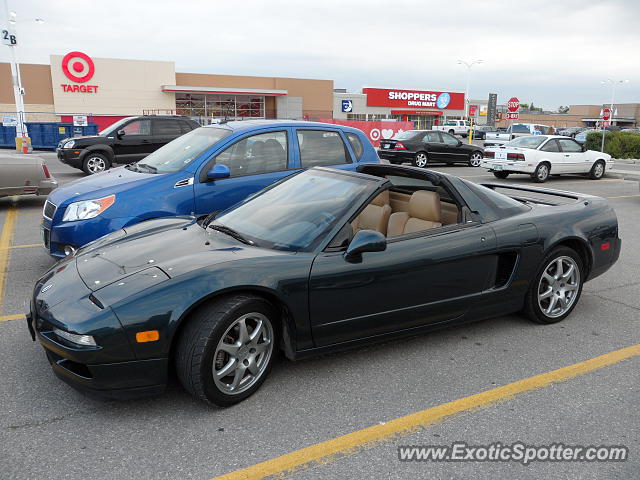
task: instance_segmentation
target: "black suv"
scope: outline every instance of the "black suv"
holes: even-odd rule
[[[124,118],[94,136],[84,136],[67,138],[60,141],[56,149],[58,158],[64,163],[83,170],[88,174],[92,174],[104,171],[110,168],[114,163],[127,164],[137,161],[183,134],[200,127],[198,123],[187,117],[169,115],[165,116],[155,115],[144,115]]]

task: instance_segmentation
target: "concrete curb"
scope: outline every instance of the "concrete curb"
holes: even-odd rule
[[[611,178],[615,178],[627,180],[640,182],[640,171],[636,172],[632,171],[621,170],[617,170],[613,169],[606,172],[606,177]]]

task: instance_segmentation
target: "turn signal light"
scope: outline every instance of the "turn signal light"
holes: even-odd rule
[[[138,343],[142,343],[156,341],[160,339],[159,331],[155,330],[150,330],[152,331],[147,331],[137,332],[136,335],[136,340]]]
[[[407,148],[401,142],[397,142],[395,146],[395,149],[398,150],[407,150]]]
[[[609,250],[610,248],[610,242],[605,242],[607,243],[602,243],[600,248],[604,251],[605,250]]]
[[[50,179],[51,177],[50,173],[46,164],[42,164],[43,172],[44,172],[45,178]]]
[[[509,153],[508,152],[507,157],[508,160],[523,161],[525,160],[525,158],[524,154],[520,153]]]

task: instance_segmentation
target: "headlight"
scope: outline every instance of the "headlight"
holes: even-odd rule
[[[73,140],[71,140],[64,143],[63,148],[73,148],[74,144],[75,146],[75,141]]]
[[[66,209],[63,217],[63,221],[72,221],[83,220],[93,218],[100,214],[114,204],[115,200],[115,195],[111,195],[100,199],[82,201],[71,203]]]
[[[53,331],[57,336],[75,344],[86,346],[95,346],[97,345],[94,338],[90,335],[81,335],[68,332],[55,328],[54,327]]]

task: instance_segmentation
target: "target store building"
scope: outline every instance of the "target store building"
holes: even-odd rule
[[[414,122],[416,129],[429,129],[436,125],[441,124],[448,119],[462,119],[464,112],[465,96],[463,92],[447,90],[421,90],[401,88],[383,88],[365,87],[358,93],[349,93],[345,91],[336,90],[334,94],[334,118],[348,120],[382,120],[409,121]]]
[[[102,58],[94,58],[82,52],[75,51],[64,55],[50,55],[50,64],[20,64],[21,83],[24,89],[25,117],[26,122],[69,122],[74,115],[87,115],[89,123],[96,123],[101,129],[126,116],[145,114],[180,114],[189,116],[205,124],[221,118],[237,119],[252,118],[310,118],[331,117],[333,108],[333,80],[224,75],[186,72],[176,72],[174,61],[155,61]],[[0,62],[0,113],[15,115],[15,103],[11,83],[10,64]]]

